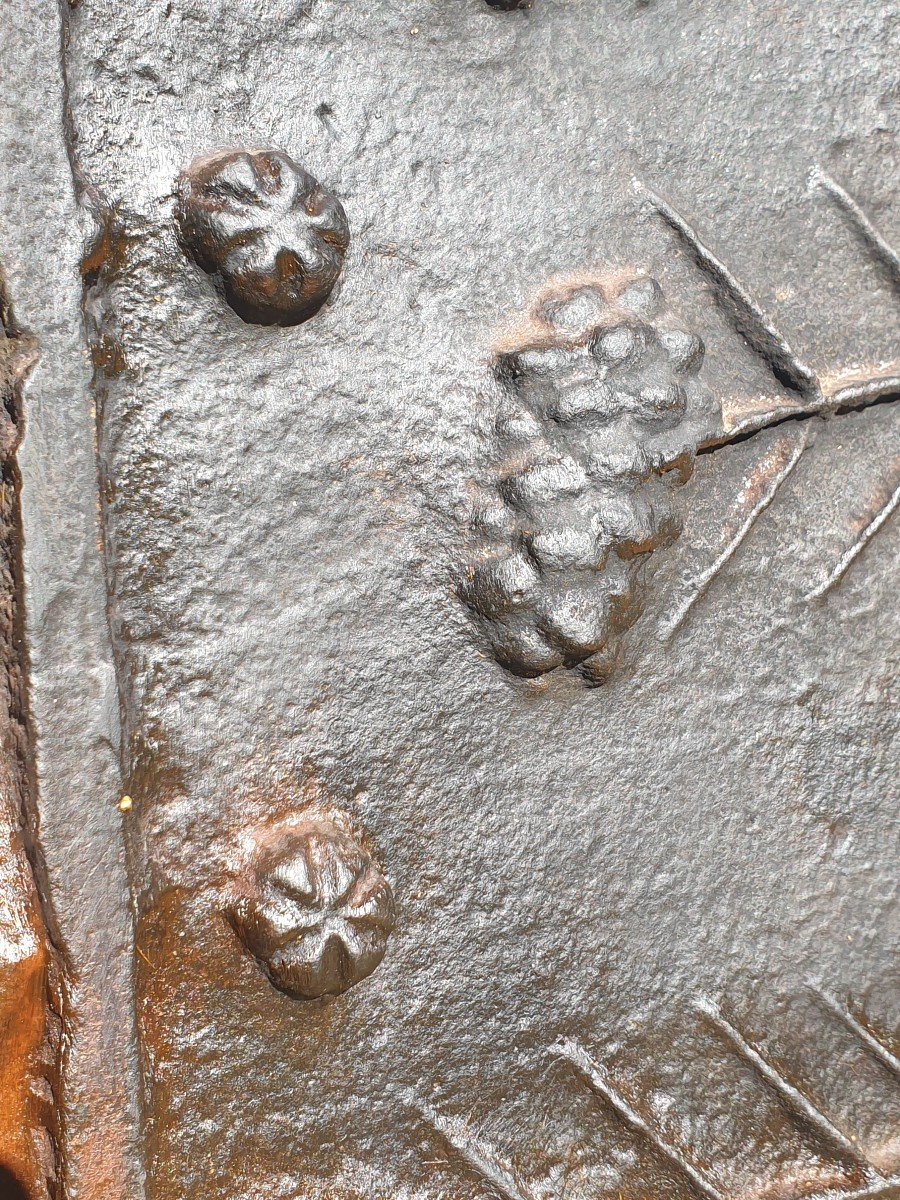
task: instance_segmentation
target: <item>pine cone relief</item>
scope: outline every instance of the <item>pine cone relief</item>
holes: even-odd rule
[[[640,568],[643,556],[674,541],[681,531],[675,492],[690,476],[698,445],[716,421],[719,408],[698,377],[705,350],[700,339],[674,322],[655,279],[632,274],[558,288],[542,298],[532,313],[523,336],[495,356],[494,371],[507,396],[495,426],[503,455],[493,494],[485,498],[472,523],[478,545],[458,591],[483,625],[498,662],[518,675],[534,677],[561,666],[573,667],[613,648],[614,639],[633,623],[640,611]]]

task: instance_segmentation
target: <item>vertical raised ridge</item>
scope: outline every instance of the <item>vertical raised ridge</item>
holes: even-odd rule
[[[93,231],[93,200],[78,165],[67,74],[76,10],[65,1],[50,6],[34,0],[10,0],[4,8],[4,35],[1,39],[0,154],[6,170],[0,176],[0,249],[18,318],[40,346],[40,356],[23,382],[24,434],[17,458],[21,481],[21,644],[28,677],[29,761],[42,874],[38,881],[45,912],[55,913],[57,944],[76,986],[62,990],[64,1023],[57,1104],[59,1127],[59,1195],[67,1200],[132,1200],[141,1193],[132,975],[133,938],[120,815],[119,725],[98,538],[97,479],[88,357],[82,318],[81,247]]]

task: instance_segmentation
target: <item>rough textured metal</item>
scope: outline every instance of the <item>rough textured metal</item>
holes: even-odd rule
[[[61,1176],[66,1193],[89,1200],[378,1200],[692,1200],[895,1197],[900,1186],[900,1008],[897,966],[897,400],[900,395],[896,101],[889,87],[899,32],[889,5],[863,0],[715,5],[549,0],[507,10],[480,0],[202,4],[195,0],[84,0],[60,10],[11,0],[7,40],[0,261],[19,320],[40,350],[22,395],[23,622],[29,656],[38,847],[71,993],[63,1017]],[[498,664],[492,618],[459,598],[482,496],[501,483],[503,414],[537,383],[495,369],[517,321],[563,280],[603,281],[620,273],[655,279],[680,326],[705,345],[701,384],[715,405],[687,429],[695,471],[677,491],[682,533],[627,563],[644,609],[612,630],[615,662],[586,670],[597,637],[551,645],[561,667],[525,678]],[[301,325],[249,323],[224,302],[181,244],[176,179],[198,157],[278,146],[337,196],[353,232],[334,299]],[[300,821],[311,796],[371,838],[397,908],[385,959],[358,987],[299,1001],[272,985],[227,914],[259,833]],[[539,560],[554,512],[544,498],[515,508],[515,530],[547,593],[578,567],[562,560],[592,514],[612,525],[610,501],[593,495],[588,514],[561,502],[554,563]],[[534,417],[569,446],[579,425],[558,420],[559,381],[551,372]]]
[[[497,433],[507,455],[498,469],[496,486],[477,507],[473,524],[482,544],[459,589],[463,597],[486,622],[495,655],[504,666],[526,677],[589,660],[590,678],[601,679],[615,660],[615,637],[631,626],[640,614],[638,580],[642,557],[673,542],[680,533],[681,519],[673,504],[673,490],[691,477],[697,447],[720,425],[720,409],[697,377],[704,355],[703,341],[670,319],[657,281],[627,273],[604,281],[579,279],[554,286],[496,353],[495,372],[510,396],[497,415]]]
[[[18,500],[20,479],[14,458],[21,438],[23,381],[37,359],[34,342],[18,325],[0,275],[0,629],[0,1098],[0,1196],[45,1198],[55,1191],[58,1173],[59,1023],[62,982],[34,875],[41,862],[29,834],[34,822],[32,782],[29,776],[29,752],[20,605],[21,585],[21,526]]]
[[[138,1161],[137,1056],[132,1017],[132,923],[119,812],[118,702],[106,614],[97,494],[92,369],[82,322],[82,260],[96,228],[79,202],[85,184],[72,170],[65,50],[67,9],[17,0],[3,9],[4,36],[0,40],[0,135],[0,264],[19,330],[31,339],[37,356],[22,384],[19,452],[22,577],[16,596],[16,622],[23,635],[27,676],[26,704],[32,720],[29,759],[36,815],[29,835],[45,862],[44,909],[56,918],[56,944],[63,981],[61,1084],[55,1120],[62,1131],[57,1167],[64,1195],[88,1199],[136,1195],[141,1187]]]

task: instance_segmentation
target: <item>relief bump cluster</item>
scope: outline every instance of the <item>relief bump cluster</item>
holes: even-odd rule
[[[541,298],[515,336],[494,357],[494,371],[505,395],[495,425],[502,458],[493,480],[474,508],[472,554],[458,590],[481,621],[498,662],[526,678],[583,663],[599,679],[614,655],[616,637],[632,624],[641,611],[640,565],[643,557],[677,539],[681,526],[674,493],[690,476],[697,447],[716,424],[719,408],[698,376],[704,357],[703,342],[671,316],[657,281],[647,276],[630,273],[555,286]]]
[[[238,878],[228,908],[228,916],[241,940],[277,989],[299,1000],[340,994],[369,976],[381,962],[396,918],[391,886],[343,813],[317,808],[260,829]]]

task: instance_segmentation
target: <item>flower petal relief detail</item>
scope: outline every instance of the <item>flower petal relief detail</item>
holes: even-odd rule
[[[381,962],[396,918],[391,886],[341,814],[317,810],[267,827],[257,835],[253,850],[240,875],[228,915],[242,941],[278,989],[295,998],[308,999],[340,994],[369,976]]]
[[[281,151],[224,151],[197,159],[179,178],[175,217],[182,244],[192,259],[206,272],[219,278],[228,303],[245,321],[263,324],[294,325],[310,319],[328,299],[340,275],[350,238],[348,221],[341,203],[308,172]]]

